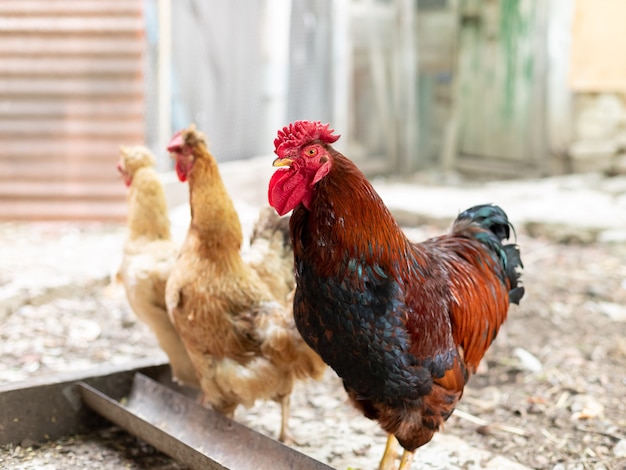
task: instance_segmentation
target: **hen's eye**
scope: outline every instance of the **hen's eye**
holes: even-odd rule
[[[312,156],[316,154],[316,149],[315,149],[312,148],[307,151],[308,155]]]

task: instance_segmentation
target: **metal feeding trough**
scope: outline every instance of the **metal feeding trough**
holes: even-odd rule
[[[168,365],[143,363],[127,369],[100,370],[98,375],[79,374],[67,375],[48,382],[36,381],[0,386],[0,444],[18,444],[27,440],[37,442],[57,439],[66,435],[89,432],[112,422],[183,464],[193,469],[227,469],[240,470],[253,469],[332,470],[332,468],[199,404],[192,391],[177,386],[171,382]]]

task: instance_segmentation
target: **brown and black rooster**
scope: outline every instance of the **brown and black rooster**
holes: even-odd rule
[[[506,317],[510,302],[518,304],[524,293],[519,277],[522,264],[517,245],[502,243],[509,237],[512,226],[503,210],[493,205],[476,206],[460,213],[448,234],[415,244],[409,241],[369,182],[354,164],[330,145],[340,137],[320,122],[298,121],[278,132],[275,144],[277,170],[270,181],[268,197],[271,205],[282,215],[293,209],[290,225],[294,251],[297,286],[294,301],[294,314],[298,329],[307,342],[341,377],[351,401],[367,417],[378,421],[389,437],[380,468],[390,468],[394,463],[396,438],[405,450],[400,465],[401,470],[409,469],[415,449],[429,442],[454,410],[469,377],[475,370]]]

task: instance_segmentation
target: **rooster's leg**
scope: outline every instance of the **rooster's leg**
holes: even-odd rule
[[[398,448],[399,443],[393,434],[389,434],[385,449],[383,456],[379,465],[379,470],[392,470],[395,465],[395,459],[397,458]]]
[[[400,464],[398,470],[409,470],[414,456],[414,452],[406,450],[405,450],[402,456]]]

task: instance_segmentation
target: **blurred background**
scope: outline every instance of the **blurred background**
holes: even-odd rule
[[[178,183],[165,147],[174,132],[194,122],[206,133],[247,237],[265,199],[277,130],[297,119],[328,121],[342,137],[334,146],[359,164],[410,238],[420,240],[443,233],[461,209],[489,201],[503,206],[516,228],[525,268],[526,296],[507,321],[437,444],[419,449],[418,469],[626,470],[626,55],[626,0],[0,0],[0,386],[74,371],[166,359],[146,325],[134,315],[116,278],[126,237],[127,190],[116,169],[120,145],[145,144],[154,152],[168,198],[173,238],[182,242],[189,224],[188,186]],[[374,437],[378,428],[348,406],[341,386],[329,380],[295,397],[294,429],[303,436],[300,450],[339,469],[373,468],[381,454],[385,436]],[[38,447],[26,439],[15,447],[0,446],[1,468],[179,469],[183,467],[117,430],[100,435],[106,445],[93,446],[93,436],[52,442]],[[273,437],[279,409],[260,405],[236,419]]]
[[[157,154],[159,170],[168,171],[172,166],[164,147],[173,132],[193,122],[206,132],[219,162],[272,154],[275,130],[298,118],[329,122],[343,136],[338,146],[369,174],[402,174],[428,169],[491,177],[538,177],[593,170],[618,171],[626,136],[626,57],[620,49],[626,3],[616,0],[256,0],[235,3],[229,0],[2,0],[0,12],[0,219],[74,219],[123,221],[125,214],[125,192],[114,169],[120,144],[146,143]]]

